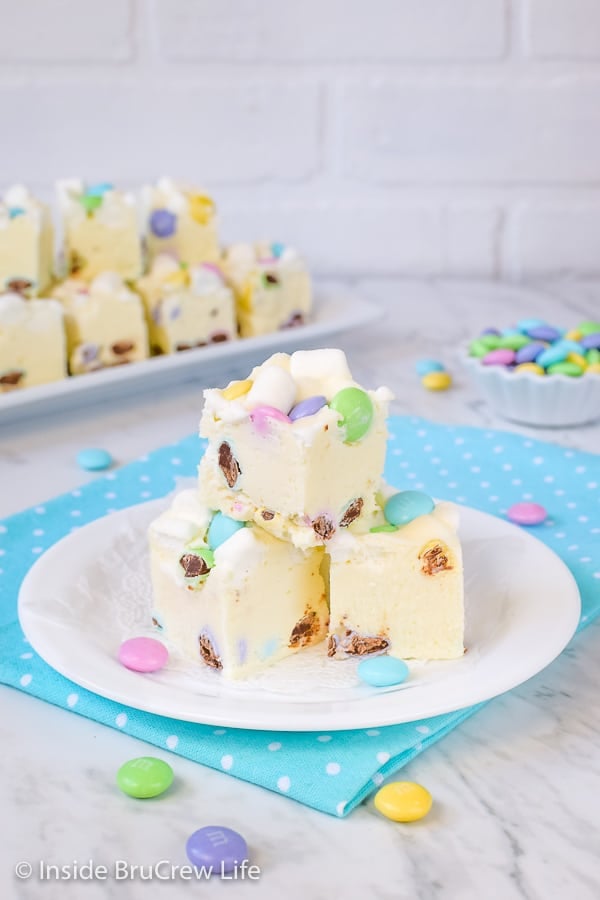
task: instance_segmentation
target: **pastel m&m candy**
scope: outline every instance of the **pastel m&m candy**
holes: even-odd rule
[[[581,347],[586,350],[590,350],[594,349],[596,350],[600,349],[600,332],[595,333],[590,333],[582,337],[581,342]]]
[[[231,401],[238,399],[248,393],[252,386],[252,380],[242,380],[240,381],[233,381],[222,391],[222,395],[226,400]]]
[[[530,363],[536,361],[540,354],[544,352],[546,345],[540,342],[529,342],[524,346],[516,351],[515,362],[519,365],[525,363]]]
[[[416,783],[403,781],[401,782],[393,782],[382,787],[376,794],[374,800],[375,807],[382,815],[396,822],[410,822],[419,820],[429,813],[433,801],[430,793],[422,786]]]
[[[175,214],[166,209],[161,208],[153,211],[150,216],[149,223],[150,230],[156,237],[163,238],[172,236],[176,230],[176,224],[177,218]]]
[[[534,525],[541,524],[547,517],[547,513],[544,507],[539,504],[531,502],[519,502],[511,506],[507,511],[507,516],[509,520],[517,524],[524,525]]]
[[[497,346],[501,349],[509,349],[517,351],[529,344],[530,340],[527,336],[519,332],[515,332],[501,337]]]
[[[592,321],[587,321],[582,323],[578,326],[578,330],[583,337],[585,337],[591,334],[600,334],[600,322]]]
[[[444,365],[440,362],[432,359],[422,359],[417,361],[415,368],[418,375],[423,376],[431,372],[443,372],[445,369]]]
[[[245,527],[245,523],[234,519],[227,516],[218,510],[212,519],[208,529],[207,540],[210,549],[215,550],[239,530]]]
[[[538,325],[532,328],[528,329],[527,333],[529,337],[535,340],[548,341],[552,342],[561,338],[562,334],[559,330],[549,325],[542,324],[544,325]]]
[[[301,401],[292,408],[289,414],[290,421],[295,421],[299,419],[311,416],[315,414],[326,405],[326,400],[325,396],[319,395],[314,395],[316,396],[309,397]]]
[[[502,348],[493,350],[483,357],[482,361],[484,365],[499,365],[508,366],[514,363],[516,358],[516,354],[515,351],[507,348]]]
[[[584,370],[581,366],[576,363],[565,360],[565,361],[555,363],[549,366],[548,367],[548,374],[562,374],[571,377],[578,377],[582,375]]]
[[[404,525],[418,517],[432,512],[435,506],[433,499],[428,495],[420,491],[403,491],[395,494],[390,497],[385,504],[384,509],[384,515],[387,521],[393,525]]]
[[[269,421],[273,420],[290,424],[290,418],[280,410],[274,407],[265,405],[259,405],[253,409],[250,415],[250,419],[255,426],[257,431],[262,434],[268,433],[269,429]]]
[[[169,654],[164,644],[154,638],[146,637],[136,637],[124,641],[119,648],[118,659],[123,666],[131,670],[144,673],[154,672],[163,668],[167,663]]]
[[[186,853],[191,863],[198,868],[203,866],[207,868],[212,867],[217,876],[233,872],[240,863],[248,860],[248,848],[245,839],[238,832],[223,826],[206,826],[195,831],[188,839],[186,845]]]
[[[516,366],[515,373],[524,372],[530,372],[539,375],[545,375],[545,370],[535,362],[527,362]]]
[[[103,195],[93,194],[86,193],[79,196],[79,202],[89,216],[102,205]]]
[[[100,448],[89,448],[80,451],[77,455],[77,463],[82,469],[90,471],[100,471],[109,468],[113,462],[113,458],[109,452]]]
[[[390,656],[379,656],[364,659],[359,664],[357,672],[360,679],[371,686],[380,687],[392,686],[401,683],[406,680],[409,673],[408,667],[404,661]]]
[[[146,799],[158,796],[166,791],[173,782],[173,771],[170,765],[162,760],[154,757],[140,757],[128,761],[121,766],[117,774],[117,784],[123,793],[138,799]]]
[[[600,362],[596,362],[598,363],[592,363],[588,366],[587,371],[589,373],[595,374],[599,374],[600,372]]]
[[[450,374],[444,371],[433,371],[423,376],[421,382],[424,387],[429,390],[434,391],[446,390],[451,386],[452,382]]]
[[[550,346],[544,350],[537,356],[536,361],[542,367],[547,368],[554,364],[559,363],[565,360],[569,352],[567,348],[563,346],[562,347],[560,342]]]
[[[331,409],[340,414],[341,418],[338,424],[343,431],[345,443],[355,443],[365,436],[370,429],[374,413],[372,401],[366,392],[358,388],[350,387],[341,390],[334,396],[329,405]]]

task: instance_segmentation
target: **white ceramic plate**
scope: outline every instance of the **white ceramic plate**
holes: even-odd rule
[[[368,324],[383,314],[381,309],[352,295],[317,288],[311,321],[305,325],[263,336],[222,343],[181,353],[156,357],[126,366],[118,366],[44,385],[0,394],[0,425],[39,414],[47,414],[143,390],[150,390],[180,381],[201,377],[221,368],[250,360],[258,362],[277,350],[296,349],[305,345],[322,346],[324,338]]]
[[[44,660],[69,679],[98,694],[139,709],[182,720],[253,729],[285,730],[352,729],[406,722],[456,710],[493,697],[525,681],[549,664],[563,649],[574,633],[580,614],[579,592],[571,572],[553,552],[525,531],[502,520],[466,507],[462,508],[461,527],[466,573],[467,654],[457,661],[411,663],[411,677],[401,687],[375,690],[357,681],[355,660],[329,660],[320,645],[279,663],[249,682],[225,682],[216,671],[184,662],[172,652],[168,668],[152,675],[142,675],[123,668],[116,660],[119,645],[126,637],[156,633],[149,629],[151,598],[146,541],[146,526],[167,505],[164,499],[120,511],[82,528],[57,543],[37,561],[24,580],[19,597],[19,618],[28,640]]]

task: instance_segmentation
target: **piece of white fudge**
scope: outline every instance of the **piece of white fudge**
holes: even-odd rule
[[[463,570],[461,548],[457,533],[458,517],[456,508],[451,503],[438,503],[430,513],[418,517],[394,530],[379,513],[373,520],[375,532],[341,535],[328,549],[330,555],[329,590],[331,616],[327,654],[336,658],[386,652],[395,657],[423,659],[451,659],[463,656],[464,609],[463,596]]]
[[[225,253],[223,265],[235,293],[241,337],[260,335],[304,324],[309,316],[312,305],[312,292],[310,276],[304,262],[295,250],[280,243],[261,242],[253,245],[240,243],[230,246]]]
[[[15,185],[6,191],[0,202],[0,287],[5,290],[22,294],[26,296],[39,296],[48,288],[52,280],[54,244],[54,236],[50,212],[47,206],[32,197],[27,188],[21,185]]]
[[[53,289],[53,296],[63,305],[67,332],[69,367],[72,375],[95,371],[110,366],[121,365],[145,359],[149,354],[147,327],[142,302],[138,294],[128,288],[118,273],[106,272],[94,278],[89,284],[79,279],[69,278]]]
[[[0,296],[0,393],[55,381],[66,378],[66,343],[62,307],[57,301],[46,299],[25,300],[21,295],[11,293]]]
[[[212,199],[205,193],[189,186],[177,183],[171,178],[163,177],[154,185],[146,186],[142,191],[141,199],[145,238],[148,260],[150,265],[159,254],[167,253],[180,262],[191,266],[206,262],[218,263],[220,256],[215,205]]]
[[[195,266],[183,267],[169,255],[163,254],[156,257],[149,273],[138,281],[136,286],[144,302],[152,352],[156,354],[170,353],[237,339],[237,330],[233,294],[224,281],[221,271],[214,263],[205,263]]]
[[[104,183],[86,186],[81,179],[70,179],[57,182],[58,205],[62,218],[63,236],[63,251],[66,270],[65,274],[87,281],[106,271],[115,272],[127,280],[136,279],[142,272],[142,254],[136,200],[133,194],[120,191],[110,184]]]
[[[324,554],[320,549],[304,552],[275,538],[251,523],[241,527],[210,510],[202,501],[197,491],[186,490],[179,493],[168,510],[152,523],[149,533],[153,590],[153,622],[185,657],[220,671],[227,678],[241,678],[256,673],[305,647],[323,640],[327,631],[328,611],[325,586],[320,570]]]
[[[277,536],[303,548],[329,542],[339,529],[356,528],[373,513],[384,464],[387,435],[385,421],[391,395],[387,388],[366,392],[354,383],[343,351],[330,349],[276,354],[254,369],[246,381],[232,383],[223,390],[207,389],[199,433],[210,441],[199,468],[199,483],[208,504],[236,519],[253,520]]]

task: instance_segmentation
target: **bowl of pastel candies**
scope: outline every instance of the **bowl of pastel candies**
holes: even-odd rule
[[[486,328],[468,344],[464,359],[468,371],[481,393],[496,413],[509,420],[523,424],[542,427],[561,427],[586,424],[600,419],[600,321],[586,321],[570,329],[558,327],[539,319],[523,319],[510,328]]]

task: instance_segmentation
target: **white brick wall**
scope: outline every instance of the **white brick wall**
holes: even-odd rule
[[[0,150],[1,183],[23,180],[48,197],[54,177],[73,173],[135,187],[163,172],[202,183],[217,196],[226,240],[273,235],[300,245],[316,270],[325,274],[446,275],[517,279],[548,274],[600,274],[600,0],[171,0],[0,0],[0,114],[4,127]]]

